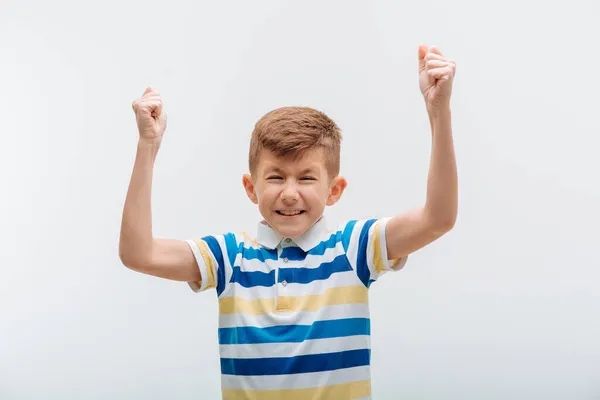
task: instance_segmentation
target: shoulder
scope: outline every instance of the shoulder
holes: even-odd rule
[[[364,241],[374,234],[380,231],[380,227],[385,224],[388,218],[366,217],[368,218],[361,218],[345,220],[337,226],[337,232],[345,250],[347,251],[349,246],[357,243],[362,240]]]

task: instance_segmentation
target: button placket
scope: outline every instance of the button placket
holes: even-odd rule
[[[280,291],[278,294],[278,299],[277,310],[280,311],[289,311],[290,309],[290,303],[289,298],[286,294],[286,288],[288,284],[287,280],[284,279],[281,283],[281,286],[277,285]]]
[[[274,292],[275,290],[274,297],[274,301],[275,309],[276,311],[280,309],[279,292],[279,260],[275,260],[275,279]],[[278,254],[278,259],[281,254],[282,249],[280,245],[277,250]]]
[[[276,282],[276,311],[281,312],[286,312],[290,310],[290,300],[287,294],[287,287],[290,282],[286,279],[279,281],[281,275],[281,271],[278,271],[278,276]],[[279,257],[282,254],[284,249],[293,246],[293,242],[291,238],[284,238],[279,247]],[[289,264],[290,262],[289,258],[283,257],[284,258],[279,258],[278,262],[285,264]],[[281,263],[279,268],[287,269]]]

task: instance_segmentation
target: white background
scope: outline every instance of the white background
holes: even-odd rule
[[[216,292],[194,294],[185,283],[163,280],[130,271],[120,263],[117,249],[122,209],[136,151],[137,132],[131,104],[150,85],[162,93],[170,121],[156,165],[153,198],[155,236],[183,239],[234,230],[253,231],[260,214],[244,195],[240,177],[246,172],[249,136],[255,122],[269,110],[285,105],[308,105],[328,113],[343,129],[342,173],[350,183],[341,203],[325,212],[332,224],[350,218],[393,215],[424,202],[431,141],[428,119],[417,83],[417,44],[435,44],[458,64],[452,106],[460,189],[460,208],[456,228],[438,241],[412,255],[404,270],[379,280],[371,289],[374,399],[600,399],[600,248],[599,73],[600,6],[597,1],[506,1],[498,3],[467,1],[371,2],[325,1],[184,2],[180,1],[2,1],[0,8],[0,180],[0,399],[216,399],[220,397]]]

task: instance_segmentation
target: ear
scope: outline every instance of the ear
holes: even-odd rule
[[[347,181],[342,176],[336,176],[332,181],[330,185],[329,195],[327,199],[326,205],[331,206],[335,204],[341,197],[347,185]]]
[[[256,193],[254,184],[252,178],[250,174],[244,174],[243,177],[242,182],[245,190],[248,197],[254,204],[258,204],[258,201]]]

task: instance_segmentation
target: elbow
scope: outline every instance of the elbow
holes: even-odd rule
[[[138,272],[142,272],[147,270],[149,263],[144,260],[144,258],[139,256],[139,252],[132,251],[123,246],[119,246],[119,257],[123,265],[129,269]]]
[[[453,229],[456,223],[458,211],[456,207],[450,207],[436,208],[426,205],[424,208],[424,216],[426,221],[426,224],[429,228],[431,232],[435,233],[436,236],[441,236]]]
[[[447,233],[453,229],[456,223],[456,217],[452,217],[454,218],[449,218],[440,220],[440,222],[435,225],[435,229],[438,234],[443,235]]]
[[[136,268],[134,267],[135,263],[131,256],[130,257],[129,253],[120,248],[119,251],[119,257],[122,264],[126,267],[130,269],[135,270]]]
[[[431,231],[433,231],[437,237],[443,236],[444,235],[453,229],[456,223],[456,215],[451,216],[447,217],[432,219],[431,225]]]

